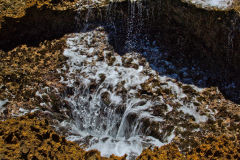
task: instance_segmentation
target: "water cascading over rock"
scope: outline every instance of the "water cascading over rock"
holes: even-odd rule
[[[78,143],[87,149],[99,149],[103,155],[109,156],[111,154],[121,155],[128,154],[128,158],[132,159],[141,153],[142,149],[151,146],[159,146],[173,141],[183,152],[196,146],[195,137],[203,137],[208,134],[223,134],[228,129],[230,135],[239,126],[236,105],[225,98],[215,85],[219,84],[229,90],[236,100],[239,98],[237,83],[225,80],[226,75],[219,72],[210,71],[209,63],[198,61],[205,54],[215,53],[208,58],[215,62],[226,62],[231,63],[234,56],[234,51],[238,50],[239,19],[235,12],[225,11],[209,11],[184,2],[180,0],[142,1],[119,1],[115,2],[83,0],[75,7],[57,9],[54,3],[50,8],[46,6],[32,7],[26,11],[26,15],[17,19],[4,17],[0,34],[3,40],[0,45],[4,69],[0,75],[4,83],[0,87],[5,93],[9,91],[9,95],[13,97],[15,93],[23,95],[15,97],[19,101],[33,101],[37,108],[25,107],[28,102],[15,105],[5,94],[0,102],[0,117],[4,114],[16,116],[39,110],[37,114],[45,115],[60,132],[66,134],[69,139]],[[26,45],[7,53],[8,50],[25,43]],[[55,42],[50,40],[63,36],[60,42]],[[218,55],[232,54],[223,60]],[[37,45],[43,41],[39,47],[32,48],[27,45]],[[5,65],[17,70],[22,69],[16,73]],[[20,92],[15,87],[27,89]],[[44,72],[39,75],[39,71],[44,68]],[[212,65],[219,70],[217,63]],[[38,76],[42,78],[31,79]],[[222,71],[228,73],[227,69]],[[238,92],[233,92],[233,88]],[[66,37],[68,38],[65,46]]]
[[[64,51],[64,55],[69,58],[68,65],[61,70],[67,73],[67,77],[62,78],[62,83],[67,84],[72,91],[72,94],[64,97],[71,107],[71,119],[62,122],[60,126],[69,128],[68,139],[75,141],[89,149],[97,149],[101,151],[102,155],[107,156],[114,154],[121,156],[128,153],[130,159],[140,154],[143,149],[151,145],[158,146],[171,142],[175,135],[175,130],[189,130],[189,132],[199,132],[199,123],[206,122],[211,115],[211,110],[207,110],[204,114],[199,112],[198,108],[195,104],[199,103],[196,92],[201,93],[202,89],[192,86],[182,84],[167,76],[160,76],[159,71],[168,70],[168,67],[175,68],[164,58],[168,53],[162,53],[154,42],[149,41],[142,31],[141,24],[136,25],[137,22],[141,22],[142,14],[141,2],[129,3],[129,14],[127,26],[127,34],[124,49],[126,53],[120,56],[109,43],[110,43],[109,35],[116,34],[116,29],[113,22],[105,24],[99,24],[100,26],[94,29],[84,28],[84,32],[73,34],[69,37],[67,42],[68,48]],[[144,56],[161,59],[167,65],[159,67],[157,72],[152,69]],[[88,27],[93,24],[87,24]],[[188,93],[184,91],[189,89]],[[136,7],[138,12],[136,14]],[[145,37],[141,39],[138,37]]]

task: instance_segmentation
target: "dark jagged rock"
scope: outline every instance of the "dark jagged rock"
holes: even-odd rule
[[[195,57],[206,60],[205,65],[212,68],[219,69],[219,65],[222,68],[229,67],[230,72],[238,74],[240,55],[238,54],[240,51],[240,25],[239,4],[236,3],[233,7],[225,10],[213,8],[214,9],[209,9],[198,7],[192,4],[186,3],[179,0],[163,0],[159,1],[155,0],[156,1],[148,1],[148,6],[153,9],[153,18],[150,17],[152,23],[150,23],[150,32],[156,34],[155,38],[162,42],[167,46],[176,51],[185,53],[189,57]]]

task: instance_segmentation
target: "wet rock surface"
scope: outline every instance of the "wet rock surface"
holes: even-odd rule
[[[136,160],[146,160],[151,159],[156,160],[154,159],[162,160],[171,159],[175,160],[173,159],[178,159],[180,160],[185,159],[184,155],[181,154],[176,146],[172,145],[165,145],[167,146],[163,146],[160,148],[155,147],[155,148],[151,150],[152,149],[147,149],[143,151],[141,155],[139,157],[138,156]]]
[[[57,72],[56,68],[61,68],[64,63],[66,59],[62,54],[65,44],[64,36],[62,39],[50,41],[46,41],[42,43],[39,47],[34,47],[20,46],[8,52],[1,51],[0,70],[0,81],[1,85],[0,87],[1,93],[0,98],[1,100],[8,99],[8,103],[5,108],[3,112],[1,112],[1,119],[9,118],[15,115],[20,114],[19,110],[23,112],[26,112],[35,108],[40,107],[41,99],[34,98],[37,91],[41,86],[53,88],[54,86],[58,86],[59,90],[64,87],[58,83],[61,74]],[[45,102],[52,99],[45,97]]]
[[[153,12],[153,14],[148,16],[143,23],[148,24],[149,32],[155,37],[152,39],[159,41],[167,47],[172,53],[174,57],[178,57],[180,51],[188,59],[188,63],[192,61],[192,65],[199,61],[198,66],[211,73],[207,87],[212,86],[217,86],[225,96],[235,102],[239,103],[239,94],[238,89],[226,89],[225,84],[227,83],[230,85],[233,81],[239,88],[239,53],[239,21],[239,11],[231,7],[228,9],[207,9],[203,7],[197,7],[194,5],[187,3],[183,3],[179,0],[172,0],[168,1],[161,1],[160,6],[157,1],[149,1],[146,5],[150,13]],[[238,1],[235,1],[236,7],[239,6]],[[196,82],[195,85],[199,86]]]

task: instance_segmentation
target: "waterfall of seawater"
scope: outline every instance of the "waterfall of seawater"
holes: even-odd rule
[[[175,68],[170,62],[164,60],[158,61],[157,56],[165,56],[167,53],[161,53],[159,48],[147,41],[137,41],[136,35],[141,33],[142,20],[142,3],[132,2],[129,8],[130,15],[128,24],[127,41],[126,47],[130,47],[129,52],[122,56],[116,53],[113,48],[109,43],[109,37],[105,30],[106,26],[101,26],[89,31],[73,34],[67,41],[68,48],[64,50],[64,54],[68,59],[68,66],[63,68],[67,74],[61,81],[70,87],[74,89],[74,95],[64,97],[71,107],[71,119],[63,121],[61,125],[69,130],[68,139],[79,143],[89,149],[98,149],[104,157],[113,154],[120,156],[127,154],[129,159],[132,159],[141,153],[143,149],[151,145],[160,146],[171,141],[175,136],[174,131],[182,125],[187,126],[183,123],[188,123],[188,118],[194,119],[196,123],[204,122],[209,118],[205,115],[200,115],[197,108],[193,104],[197,102],[196,97],[192,96],[190,101],[186,101],[187,95],[183,93],[182,84],[177,83],[174,79],[158,75],[166,70]],[[156,61],[156,64],[162,64],[162,67],[153,66],[151,68],[143,55],[148,55],[150,61]],[[142,48],[142,53],[131,52],[132,47]],[[160,93],[164,90],[170,95],[168,99]],[[110,27],[116,32],[115,23],[109,23]],[[196,92],[202,92],[199,88],[192,86],[192,89]],[[115,8],[113,3],[108,10],[110,14],[111,7]],[[192,127],[193,133],[197,128]],[[137,29],[135,23],[138,22]],[[153,70],[155,67],[158,72]],[[171,105],[167,102],[171,101]]]

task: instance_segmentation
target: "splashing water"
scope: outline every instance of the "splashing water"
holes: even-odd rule
[[[189,116],[194,118],[196,123],[204,122],[208,119],[208,115],[200,115],[193,104],[197,98],[193,96],[191,101],[186,101],[187,96],[183,92],[181,86],[172,79],[165,76],[160,76],[157,72],[152,69],[140,53],[131,52],[127,53],[123,56],[118,55],[109,44],[108,34],[104,31],[104,27],[99,27],[91,31],[72,35],[67,41],[68,47],[64,52],[64,56],[69,57],[68,64],[69,67],[64,67],[67,73],[67,77],[62,79],[62,83],[64,83],[74,90],[74,94],[64,98],[70,103],[72,115],[71,119],[63,121],[61,125],[69,130],[68,140],[76,141],[80,144],[85,146],[89,149],[98,149],[104,157],[113,154],[120,156],[127,154],[129,159],[132,159],[141,153],[143,149],[151,145],[158,146],[171,142],[175,135],[175,129],[188,122]],[[161,52],[155,47],[146,46],[144,53]],[[161,90],[168,90],[170,96],[167,98],[160,94]],[[174,105],[169,105],[167,101],[178,104],[178,108]],[[201,89],[192,87],[194,91],[201,92]],[[170,115],[171,120],[167,120]]]
[[[73,110],[74,128],[71,130],[80,136],[94,136],[89,145],[91,149],[95,148],[100,150],[103,155],[109,155],[114,153],[117,155],[121,155],[126,153],[139,154],[142,150],[141,142],[138,137],[138,131],[140,128],[137,119],[132,119],[132,122],[128,125],[125,123],[129,123],[127,119],[130,113],[138,113],[140,118],[149,114],[143,110],[149,107],[151,103],[135,97],[140,84],[150,78],[142,73],[143,69],[142,65],[138,69],[122,67],[122,58],[117,55],[111,55],[113,51],[107,51],[104,46],[107,41],[106,37],[101,37],[102,36],[107,36],[101,32],[97,34],[95,30],[95,33],[80,34],[74,38],[68,40],[68,44],[70,44],[70,49],[65,51],[64,55],[71,58],[70,65],[71,66],[69,74],[70,76],[80,71],[80,74],[74,75],[74,79],[68,80],[67,85],[75,87],[75,95],[65,99],[72,103]],[[100,36],[103,43],[94,44],[92,42],[94,36]],[[151,141],[158,145],[163,144],[151,137],[146,137],[146,142]],[[81,83],[79,87],[73,85],[73,80],[78,81]],[[97,53],[102,53],[102,57],[106,61],[101,61],[97,55]],[[140,107],[135,105],[141,102],[146,104]],[[149,115],[149,117],[160,121],[161,119],[156,117],[152,117]],[[130,147],[124,151],[122,148],[126,148],[126,145]],[[86,44],[81,44],[83,40]],[[103,142],[105,147],[101,147]],[[98,143],[94,143],[93,141],[98,141]],[[112,66],[108,65],[113,62]]]
[[[115,25],[115,5],[112,0],[107,11],[109,24],[105,26],[100,26],[88,32],[88,19],[91,13],[91,9],[87,12],[86,26],[83,32],[71,35],[67,41],[68,48],[64,50],[64,55],[69,58],[68,63],[62,70],[66,72],[66,76],[60,81],[73,90],[73,94],[64,97],[71,108],[71,118],[62,122],[61,126],[68,129],[68,139],[76,142],[90,150],[95,149],[99,150],[103,156],[109,156],[112,154],[119,156],[128,155],[128,159],[133,159],[141,153],[144,148],[151,146],[161,146],[172,141],[176,135],[174,130],[188,130],[191,132],[200,131],[199,125],[194,125],[207,121],[211,116],[212,111],[205,112],[204,115],[199,113],[199,108],[194,104],[199,103],[196,96],[201,94],[188,95],[184,91],[184,87],[193,92],[202,92],[202,89],[191,85],[185,85],[175,81],[177,74],[167,74],[168,70],[172,70],[176,68],[172,63],[163,58],[167,54],[160,52],[159,48],[155,46],[155,42],[150,43],[143,34],[143,5],[141,1],[128,1],[127,35],[125,44],[123,48],[127,53],[121,56],[115,52],[113,47],[108,43],[111,41],[109,35],[113,35],[116,47],[122,47],[117,45],[116,37],[117,29]],[[106,33],[105,29],[111,30],[113,33]],[[185,74],[186,68],[181,71]],[[169,76],[160,76],[162,74]]]

